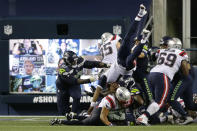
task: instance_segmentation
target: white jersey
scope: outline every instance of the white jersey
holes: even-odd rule
[[[103,107],[104,107],[108,109],[109,110],[116,110],[121,108],[119,104],[118,103],[117,98],[116,100],[114,94],[110,94],[108,95],[102,99],[99,105],[97,106],[102,108]]]
[[[122,75],[128,75],[132,76],[134,71],[136,70],[136,66],[132,69],[127,71],[125,67],[123,67],[117,63],[117,62],[116,60],[104,74],[107,78],[107,83],[118,81],[116,80]]]
[[[119,40],[121,39],[120,36],[116,35],[109,41],[109,42],[101,44],[100,49],[99,49],[102,56],[103,57],[102,62],[105,63],[110,64],[114,63],[117,59],[117,51],[118,53],[116,45]]]
[[[169,77],[170,79],[171,80],[172,80],[175,74],[179,69],[181,65],[182,60],[187,60],[188,62],[188,56],[185,51],[179,50],[180,49],[171,48],[169,49],[162,49],[158,50],[158,52],[157,65],[149,72],[158,72],[163,73]]]

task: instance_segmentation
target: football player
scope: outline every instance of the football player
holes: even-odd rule
[[[102,62],[107,64],[112,65],[116,60],[117,62],[117,54],[119,47],[120,49],[120,45],[122,38],[118,35],[112,35],[111,33],[107,32],[106,32],[101,35],[101,42],[99,44],[99,50],[102,57]],[[107,69],[105,68],[100,70],[99,75],[100,76],[105,72],[106,72]]]
[[[102,34],[101,37],[101,41],[100,45],[99,50],[102,56],[102,62],[104,63],[113,64],[117,59],[117,52],[119,51],[117,51],[120,47],[120,43],[122,39],[119,35],[112,35],[111,33],[107,32],[106,32]]]
[[[189,70],[189,75],[187,76],[182,75],[182,72],[178,72],[175,76],[173,80],[174,89],[171,96],[170,101],[172,108],[176,110],[182,117],[184,120],[184,122],[179,124],[188,124],[192,122],[193,120],[183,108],[179,102],[177,102],[177,100],[180,96],[182,98],[184,102],[187,109],[193,110],[197,110],[197,104],[194,102],[193,97],[193,89],[194,72],[195,72],[193,67],[192,67],[188,61],[187,66]],[[174,47],[180,49],[182,48],[182,42],[177,38],[172,38],[174,39],[176,43]],[[186,55],[185,51],[184,50],[180,53],[182,56]]]
[[[133,74],[133,76],[135,80],[135,81],[142,89],[143,95],[144,93],[146,97],[145,101],[146,99],[146,103],[148,103],[149,98],[148,95],[149,90],[148,92],[145,85],[146,83],[146,81],[144,81],[144,78],[146,78],[149,72],[148,61],[149,63],[148,54],[149,54],[148,51],[148,46],[146,43],[143,48],[141,53],[140,54],[136,59],[136,64],[137,62],[136,67],[137,67]],[[136,38],[135,43],[135,45],[132,49],[133,50],[134,48],[135,47],[141,42],[138,39],[140,38]],[[151,32],[149,31],[144,29],[143,31],[144,32],[142,33],[147,35]]]
[[[135,70],[135,59],[141,52],[144,45],[145,42],[146,44],[146,38],[142,39],[140,44],[134,49],[133,53],[131,53],[131,48],[133,47],[134,39],[139,28],[140,22],[144,15],[148,14],[147,13],[145,6],[142,4],[140,6],[140,10],[138,14],[135,19],[134,23],[130,26],[130,28],[122,42],[120,47],[118,51],[117,59],[105,73],[101,76],[99,80],[99,84],[96,89],[95,93],[94,93],[92,102],[90,107],[89,110],[94,108],[93,107],[96,105],[96,102],[102,89],[105,87],[106,83],[115,82],[122,76],[120,75],[132,75],[134,70]]]
[[[149,87],[152,92],[152,96],[155,98],[152,97],[152,101],[148,107],[145,113],[140,116],[136,119],[138,124],[149,125],[148,121],[149,119],[148,118],[153,115],[161,109],[165,104],[169,98],[170,92],[172,92],[173,88],[171,82],[176,72],[180,69],[181,69],[184,75],[188,77],[189,71],[189,70],[187,66],[188,57],[184,51],[183,53],[183,51],[173,47],[175,42],[171,39],[165,40],[165,38],[162,38],[160,42],[165,48],[158,51],[158,55],[157,62],[156,66],[151,69],[147,82],[148,82],[148,89]]]
[[[119,85],[117,84],[113,84],[110,86],[117,86],[112,88],[116,88],[116,89],[115,93],[112,93],[103,98],[100,103],[96,106],[94,108],[91,115],[88,117],[82,120],[71,120],[73,121],[65,120],[61,120],[57,119],[51,120],[50,124],[52,125],[57,124],[75,125],[100,125],[113,126],[113,123],[109,121],[108,116],[110,110],[117,110],[123,108],[124,108],[125,103],[131,99],[131,95],[129,91],[125,88],[123,87],[119,87]]]
[[[91,77],[88,79],[80,79],[80,77],[82,74],[83,68],[88,68],[90,69],[95,67],[100,68],[106,68],[108,67],[107,64],[101,62],[95,61],[89,61],[85,60],[81,57],[77,56],[77,54],[72,51],[65,51],[63,58],[59,60],[58,67],[57,72],[58,70],[58,77],[56,81],[57,93],[57,104],[58,110],[60,114],[65,115],[69,117],[69,111],[70,113],[69,106],[70,95],[73,99],[72,107],[71,111],[72,117],[78,113],[80,105],[81,91],[80,84],[83,84],[93,82],[97,80],[95,77]]]

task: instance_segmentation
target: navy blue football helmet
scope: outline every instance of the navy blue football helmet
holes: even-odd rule
[[[78,57],[76,53],[72,51],[65,51],[63,56],[64,62],[68,65],[73,67],[77,65],[77,63]]]
[[[175,43],[175,42],[172,37],[168,36],[165,36],[161,38],[160,42],[160,46],[162,46],[163,45],[169,47],[167,48],[172,48]]]
[[[166,45],[167,46],[168,45],[168,41],[173,39],[171,38],[173,37],[167,36],[165,36],[160,39],[160,43],[158,44],[162,45]]]

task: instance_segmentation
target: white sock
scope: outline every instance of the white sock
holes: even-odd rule
[[[152,103],[148,106],[147,111],[150,115],[151,116],[157,112],[157,110],[158,112],[160,108],[159,105],[155,102]]]

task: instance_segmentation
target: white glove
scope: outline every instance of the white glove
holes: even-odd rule
[[[98,77],[92,76],[90,76],[89,80],[91,81],[89,82],[94,82],[98,80]]]

